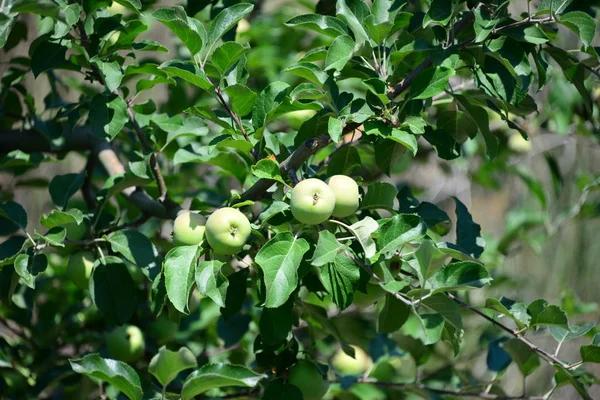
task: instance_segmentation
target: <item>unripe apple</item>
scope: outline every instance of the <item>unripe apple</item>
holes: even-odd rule
[[[206,239],[216,255],[228,255],[238,253],[246,242],[250,235],[251,231],[251,226],[247,217],[237,209],[226,207],[217,210],[210,215],[206,223],[206,232],[205,230]]]
[[[288,382],[299,388],[302,393],[304,400],[319,400],[323,398],[329,387],[329,383],[322,375],[315,364],[306,360],[300,360],[289,370],[289,377]]]
[[[335,175],[330,177],[327,183],[334,193],[335,197],[335,206],[332,215],[339,218],[347,217],[355,213],[359,206],[359,193],[358,186],[355,180],[350,177],[343,175]]]
[[[175,219],[173,229],[173,241],[175,245],[197,245],[201,243],[204,238],[206,219],[198,213],[186,212],[181,214]]]
[[[324,182],[318,179],[311,178],[299,182],[292,190],[290,203],[291,207],[291,211],[296,220],[304,224],[313,225],[323,223],[331,217],[335,206],[335,195],[331,188]]]
[[[66,230],[66,239],[71,240],[80,240],[84,239],[88,231],[88,227],[85,221],[83,221],[79,224],[73,222],[66,224],[63,226]]]
[[[144,354],[145,348],[145,344],[142,331],[136,326],[132,325],[124,325],[116,328],[107,335],[107,346],[110,356],[114,358],[128,363],[136,361]]]
[[[356,346],[351,346],[355,351],[355,358],[351,357],[339,349],[332,359],[332,366],[337,372],[343,375],[361,375],[369,369],[372,365],[372,360],[369,355],[365,353],[362,349]]]
[[[368,283],[366,286],[367,293],[366,294],[358,290],[354,292],[353,297],[353,304],[361,308],[365,308],[370,306],[384,297],[386,292],[379,284],[372,284]]]
[[[91,275],[95,259],[94,253],[87,251],[89,252],[84,252],[76,253],[70,256],[66,273],[69,278],[75,285],[81,289],[87,289],[89,286],[89,279]]]

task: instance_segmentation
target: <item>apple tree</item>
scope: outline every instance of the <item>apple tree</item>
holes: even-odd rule
[[[449,195],[450,209],[419,198],[428,185],[407,184],[403,176],[410,166],[431,163],[443,169],[459,165],[473,167],[472,184],[495,186],[495,173],[515,176],[532,192],[528,202],[549,203],[543,189],[527,170],[511,162],[516,140],[526,144],[536,118],[544,129],[554,129],[543,93],[559,86],[557,99],[575,98],[565,123],[596,146],[600,124],[597,86],[600,58],[594,45],[596,2],[567,0],[520,1],[500,0],[331,0],[309,1],[1,0],[0,9],[1,86],[0,91],[0,168],[4,176],[0,201],[0,398],[127,398],[132,399],[253,398],[276,399],[549,399],[560,392],[593,399],[594,363],[600,363],[600,332],[589,316],[597,307],[568,296],[557,303],[530,292],[531,299],[514,298],[509,277],[499,268],[512,243],[526,243],[532,228],[552,227],[566,218],[597,217],[599,208],[589,202],[600,181],[592,170],[578,179],[579,195],[566,209],[543,220],[521,222],[501,242],[487,241],[465,202]],[[48,199],[41,212],[30,203],[39,196]],[[558,185],[563,181],[559,168],[550,168]],[[16,188],[26,189],[28,196],[16,196]]]

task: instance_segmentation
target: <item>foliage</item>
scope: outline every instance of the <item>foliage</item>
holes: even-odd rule
[[[509,163],[513,149],[504,134],[490,131],[493,120],[529,139],[525,118],[538,112],[537,96],[554,79],[577,98],[548,118],[560,130],[574,121],[598,131],[598,105],[592,87],[600,60],[593,42],[597,25],[593,7],[577,0],[527,2],[527,15],[513,15],[511,1],[320,0],[316,6],[304,1],[269,13],[262,9],[268,2],[194,1],[161,9],[149,0],[2,0],[0,7],[0,49],[13,50],[26,36],[33,37],[27,55],[8,59],[0,93],[0,169],[18,178],[76,151],[87,159],[84,171],[55,175],[40,185],[47,188],[54,207],[36,221],[8,192],[4,193],[0,208],[0,372],[0,398],[94,397],[165,398],[225,397],[302,398],[300,390],[287,381],[290,369],[302,358],[314,362],[330,383],[330,398],[505,398],[503,376],[515,364],[524,379],[543,365],[551,365],[553,378],[533,389],[547,391],[546,400],[561,386],[571,385],[582,398],[591,399],[588,388],[598,381],[582,364],[600,363],[600,335],[593,323],[578,321],[593,305],[577,303],[571,298],[556,306],[541,298],[527,303],[494,296],[473,307],[469,293],[493,284],[501,289],[503,276],[494,270],[498,259],[536,227],[553,231],[564,219],[599,213],[586,199],[600,184],[591,174],[581,177],[581,197],[553,221],[532,217],[519,220],[499,242],[486,245],[468,207],[455,197],[455,216],[431,202],[420,202],[409,187],[384,180],[435,153],[440,160],[483,164],[473,180],[493,187],[496,170],[521,179],[545,211],[549,206],[547,195],[529,171]],[[177,246],[163,232],[185,207],[207,216],[220,207],[234,207],[248,217],[253,232],[243,249],[233,256],[215,255],[207,242]],[[316,225],[300,225],[290,210],[290,188],[306,178],[326,179],[338,173],[354,177],[362,189],[358,212]],[[107,357],[106,333],[123,324],[139,325],[146,338],[146,354],[132,365]],[[86,251],[96,258],[87,288],[76,287],[66,276],[67,257]],[[339,350],[353,357],[356,349],[368,351],[369,370],[356,376],[336,369],[330,361]],[[487,372],[475,375],[458,366],[482,353],[487,355]],[[24,83],[31,76],[50,83],[41,103]],[[578,360],[558,353],[564,342],[584,337]],[[555,352],[534,344],[538,332],[550,332],[557,343]],[[579,49],[566,49],[559,39],[566,30],[578,36]],[[156,31],[162,33],[160,43],[146,36]]]

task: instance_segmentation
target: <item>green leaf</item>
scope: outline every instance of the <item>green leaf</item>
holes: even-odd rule
[[[357,44],[361,45],[364,41],[369,41],[369,36],[366,31],[364,25],[366,19],[370,14],[370,10],[366,3],[361,0],[338,0],[336,3],[336,16],[345,21],[352,31]]]
[[[281,175],[280,168],[277,162],[273,160],[269,159],[263,159],[251,167],[252,173],[259,178],[262,178],[275,180],[285,185],[286,185]]]
[[[364,254],[367,259],[371,259],[375,257],[377,252],[376,244],[372,236],[377,230],[379,226],[378,222],[372,218],[367,216],[361,220],[351,225],[352,230],[357,240],[360,244],[364,251]]]
[[[203,43],[206,38],[206,34],[202,25],[199,21],[193,19],[187,16],[182,6],[176,6],[171,8],[162,8],[157,10],[152,13],[152,17],[162,23],[175,33],[190,51],[192,55],[199,53],[203,47]]]
[[[140,0],[114,0],[115,2],[120,4],[133,11],[137,11],[141,10],[142,5]]]
[[[82,187],[85,178],[84,174],[73,174],[56,175],[49,184],[49,190],[53,203],[58,207],[62,209],[66,208],[69,199]]]
[[[294,321],[293,307],[294,303],[293,298],[291,298],[281,306],[276,308],[264,308],[261,312],[259,323],[260,339],[265,343],[271,345],[278,345],[284,342],[287,338],[292,328]]]
[[[5,225],[11,224],[15,226],[24,230],[27,226],[27,215],[25,211],[21,205],[17,203],[12,201],[0,203],[0,224]],[[10,232],[3,232],[3,234],[8,234],[14,232],[15,229]]]
[[[600,363],[600,345],[584,345],[586,346],[581,346],[580,350],[580,354],[583,362]]]
[[[243,56],[251,49],[248,44],[244,45],[234,42],[227,42],[216,48],[212,55],[210,60],[213,65],[218,69],[222,76],[226,74],[239,60]]]
[[[474,222],[471,215],[466,207],[458,198],[454,197],[454,199],[456,206],[457,224],[456,231],[457,238],[456,242],[457,246],[472,257],[477,258],[482,254],[484,249],[483,247],[484,243],[481,237],[481,229],[480,225]]]
[[[579,36],[586,47],[589,47],[594,38],[597,27],[597,23],[595,19],[586,13],[581,11],[573,11],[561,16],[558,21],[561,24],[565,26],[574,32]]]
[[[423,28],[426,28],[429,24],[434,23],[439,24],[443,26],[447,25],[451,18],[453,9],[454,1],[444,0],[432,0],[430,7],[425,16],[423,20]]]
[[[179,60],[170,60],[160,65],[160,69],[165,71],[170,77],[176,77],[181,79],[210,93],[215,89],[212,84],[203,72],[192,62],[187,62]]]
[[[121,70],[121,65],[117,61],[109,62],[102,61],[99,57],[95,56],[90,61],[96,65],[101,72],[104,78],[105,84],[109,92],[113,92],[118,89],[120,85],[123,78],[123,73]]]
[[[445,324],[445,318],[441,314],[435,313],[428,313],[424,314],[415,314],[422,328],[423,336],[419,337],[425,345],[429,345],[437,343],[442,337],[443,331]]]
[[[208,40],[210,48],[214,47],[217,41],[239,21],[253,10],[254,5],[247,3],[240,3],[224,9],[212,20],[212,21],[208,31]]]
[[[64,241],[66,237],[67,233],[66,229],[62,227],[54,227],[47,232],[43,235],[39,234],[36,229],[34,232],[36,237],[40,238],[51,246],[64,247]]]
[[[388,139],[384,139],[376,142],[375,147],[375,161],[377,165],[386,176],[391,176],[395,167],[399,164],[400,159],[405,152],[407,148],[399,143]]]
[[[211,389],[223,387],[255,387],[260,380],[266,377],[264,374],[258,374],[243,366],[219,363],[214,364],[208,364],[203,366],[198,370],[189,375],[184,382],[181,395],[184,400],[191,399]]]
[[[484,108],[471,104],[468,100],[466,96],[458,95],[454,95],[455,99],[461,104],[474,120],[483,136],[486,144],[486,153],[490,159],[494,159],[498,151],[499,141],[495,135],[491,133],[489,126],[489,118],[488,113]]]
[[[209,261],[201,261],[196,268],[195,273],[195,278],[196,284],[201,295],[210,297],[215,303],[221,307],[225,307],[225,301],[229,282],[225,276],[221,271],[221,267],[223,266],[223,262],[213,260]]]
[[[387,293],[385,299],[385,304],[378,316],[377,329],[377,333],[392,333],[400,329],[406,322],[411,312],[411,307],[396,298],[396,296],[390,293]]]
[[[256,102],[257,97],[256,93],[246,86],[241,84],[235,84],[223,89],[229,98],[231,107],[234,112],[240,117],[245,116],[251,112]]]
[[[137,308],[138,304],[135,285],[126,265],[119,259],[108,255],[105,259],[105,264],[101,263],[97,263],[94,268],[90,280],[90,295],[95,305],[102,313],[109,323],[117,325],[121,325],[129,321],[129,320]]]
[[[533,372],[540,367],[540,360],[537,354],[531,351],[529,347],[521,341],[515,338],[502,343],[501,346],[504,350],[508,352],[513,360],[517,365],[519,369],[524,376],[528,376]]]
[[[424,283],[429,277],[429,271],[435,250],[436,250],[434,242],[429,239],[425,239],[421,244],[415,253],[416,267],[417,265],[418,269],[413,267],[419,276],[419,279],[422,287],[424,287]]]
[[[0,49],[4,48],[11,31],[17,20],[16,16],[7,15],[0,13]]]
[[[365,20],[365,28],[369,36],[373,42],[377,45],[383,44],[390,34],[390,33],[394,26],[394,24],[391,20],[378,23],[376,23],[372,15]]]
[[[416,76],[411,86],[409,94],[409,98],[414,99],[427,99],[443,92],[448,86],[449,78],[457,73],[454,69],[440,66],[424,69]]]
[[[90,105],[89,120],[93,133],[102,138],[106,137],[109,140],[114,139],[120,132],[128,121],[127,110],[127,106],[122,97],[111,94],[98,94],[92,98]]]
[[[199,246],[179,246],[170,250],[166,255],[163,264],[163,271],[165,278],[165,285],[168,298],[176,309],[182,313],[187,314],[188,302],[190,292],[194,283],[194,277],[197,261],[200,254],[200,250]]]
[[[25,244],[29,242],[27,238],[23,236],[12,236],[0,244],[0,269],[1,271],[3,266],[13,264],[16,257],[18,255],[24,250]]]
[[[309,250],[309,243],[304,239],[295,238],[290,232],[283,232],[278,234],[261,248],[255,258],[256,263],[260,266],[263,271],[266,290],[265,303],[265,307],[274,308],[278,307],[285,303],[291,294],[296,289],[298,282],[298,277],[297,272],[304,254]]]
[[[270,218],[274,217],[276,215],[284,212],[290,209],[290,205],[282,201],[274,201],[268,206],[267,206],[259,216],[259,220],[261,223],[263,225],[268,222]]]
[[[293,18],[286,22],[287,26],[304,28],[335,38],[342,35],[346,35],[349,33],[347,25],[338,18],[326,15],[312,14],[305,14]]]
[[[55,19],[58,17],[60,10],[59,6],[55,2],[48,0],[18,0],[14,1],[12,7],[10,11],[13,13],[30,13],[38,15]]]
[[[154,376],[155,376],[162,386],[165,387],[175,379],[180,372],[188,369],[197,367],[197,362],[193,353],[186,347],[182,347],[176,352],[168,350],[165,346],[162,346],[157,354],[152,359],[147,370]]]
[[[394,209],[394,204],[398,191],[392,184],[385,182],[377,182],[369,185],[366,194],[360,203],[360,209],[383,209],[393,211]]]
[[[477,43],[483,42],[488,37],[499,22],[498,18],[493,18],[488,8],[482,5],[472,10],[475,17],[475,21],[473,26],[475,33],[475,38],[474,42]]]
[[[299,62],[284,69],[283,72],[288,72],[297,75],[310,81],[318,86],[323,86],[328,78],[328,74],[320,69],[316,64],[305,62]]]
[[[360,268],[345,252],[341,252],[335,255],[333,261],[321,267],[318,271],[319,279],[327,291],[332,297],[333,302],[342,310],[348,307],[352,304],[353,296],[360,280]]]
[[[395,0],[374,0],[371,12],[374,18],[374,22],[381,23],[389,21],[393,21],[396,16],[403,5],[403,1]]]
[[[475,288],[480,288],[493,281],[487,270],[482,264],[466,261],[461,262],[455,262],[442,267],[429,279],[434,294],[445,291],[464,290]]]
[[[361,159],[358,150],[352,146],[345,146],[334,152],[327,166],[327,172],[328,176],[340,174],[350,175],[354,169],[356,167],[361,165]]]
[[[530,328],[539,325],[544,325],[557,326],[568,330],[568,322],[566,314],[558,306],[550,305],[543,299],[539,299],[534,301],[528,306],[527,311],[531,317],[530,324]]]
[[[66,53],[68,48],[59,44],[46,41],[42,41],[36,46],[31,55],[31,70],[36,79],[42,72],[53,69],[73,69],[72,65],[66,59]]]
[[[377,232],[377,243],[381,253],[386,255],[387,258],[391,257],[407,243],[422,238],[426,232],[426,226],[421,220],[419,216],[412,214],[399,214],[386,220],[381,224]]]
[[[370,120],[364,123],[365,134],[374,135],[397,142],[410,150],[413,154],[413,156],[416,155],[418,148],[417,139],[413,134],[393,127],[379,120]]]
[[[312,265],[318,267],[334,262],[335,259],[338,254],[343,251],[343,247],[339,243],[336,238],[334,234],[326,230],[319,231],[319,236],[316,248],[313,255],[311,262]]]
[[[70,359],[69,362],[74,372],[109,383],[116,388],[131,400],[141,400],[143,397],[143,392],[139,377],[133,368],[123,362],[109,359],[105,359],[94,353],[95,354],[89,354],[80,359],[74,360]]]
[[[506,29],[502,30],[502,34],[510,37],[520,42],[535,44],[543,44],[548,42],[549,38],[542,29],[537,26],[523,26],[519,27]]]
[[[523,303],[518,303],[504,297],[498,299],[492,298],[488,298],[485,304],[485,308],[491,309],[512,319],[515,323],[519,330],[526,328],[529,324],[531,318],[527,311],[527,305]]]
[[[350,60],[353,54],[356,43],[354,41],[349,35],[343,35],[337,37],[327,51],[324,70],[327,71],[334,68],[337,71],[341,71],[349,60]]]
[[[40,219],[40,224],[47,228],[51,229],[58,226],[62,226],[67,224],[74,223],[78,225],[82,223],[84,217],[82,212],[78,209],[74,208],[66,211],[53,210],[48,214],[44,214]]]
[[[122,230],[111,233],[107,237],[113,252],[120,253],[125,259],[141,268],[144,273],[149,279],[153,279],[158,272],[160,265],[160,260],[158,251],[150,239],[140,232],[133,230]]]
[[[269,113],[277,108],[283,101],[289,89],[289,84],[282,82],[273,82],[267,86],[259,95],[254,106],[252,114],[252,120],[254,128],[258,129],[264,126],[268,122],[267,117]]]
[[[564,368],[558,364],[553,364],[553,365],[557,372],[555,374],[555,380],[557,387],[564,385],[565,381],[572,385],[580,396],[582,400],[594,400],[589,394],[586,388],[580,380],[575,377],[572,372]]]
[[[329,117],[328,124],[328,132],[333,142],[335,143],[339,142],[341,136],[343,132],[344,122],[341,120],[337,118],[333,117]]]
[[[572,0],[542,0],[542,1],[538,8],[537,14],[548,13],[556,14],[557,15],[563,13],[568,6],[574,1]]]
[[[595,326],[595,322],[590,322],[579,325],[569,325],[569,329],[565,329],[561,327],[554,326],[550,326],[549,330],[552,335],[559,343],[576,338],[583,336],[589,332]]]
[[[467,112],[452,110],[446,110],[439,112],[437,118],[437,128],[443,130],[451,135],[458,143],[464,143],[467,139],[475,137],[478,131],[478,126],[472,117]]]
[[[35,281],[38,275],[46,270],[48,263],[47,258],[45,254],[33,254],[32,248],[29,248],[26,253],[19,254],[15,259],[14,264],[15,272],[22,278],[24,283],[31,289],[35,289]]]

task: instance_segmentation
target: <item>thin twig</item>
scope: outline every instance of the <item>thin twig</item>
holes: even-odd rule
[[[467,389],[463,391],[459,390],[443,389],[429,386],[419,383],[401,383],[389,382],[373,381],[366,379],[359,379],[359,382],[371,384],[376,386],[398,388],[415,389],[427,391],[433,393],[444,395],[449,395],[459,397],[467,397],[492,400],[544,400],[544,396],[529,396],[523,395],[517,396],[499,395],[482,392],[477,392]]]
[[[245,129],[241,120],[237,114],[231,109],[222,95],[220,87],[216,86],[215,93],[219,101],[225,110],[227,112],[238,127],[244,138],[248,143],[252,143]],[[259,155],[255,148],[252,146],[251,153],[255,160],[259,160]]]

